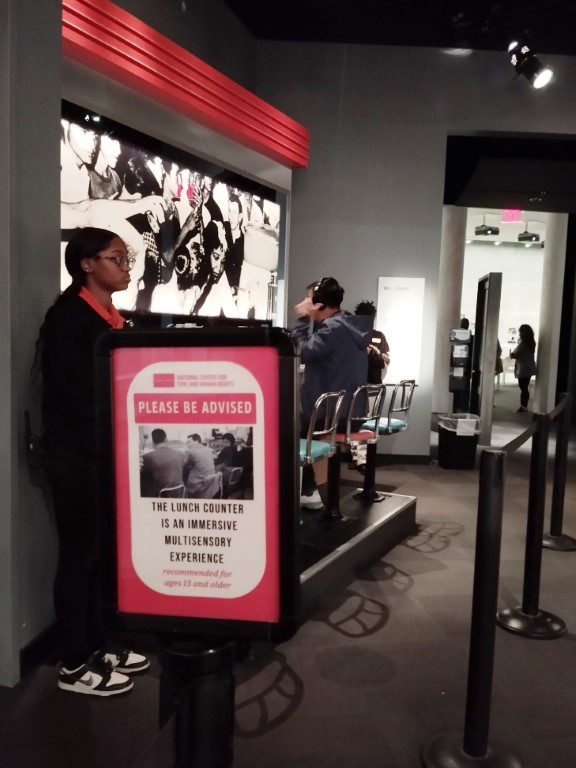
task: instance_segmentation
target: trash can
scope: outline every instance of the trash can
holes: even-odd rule
[[[453,414],[441,414],[438,419],[439,431],[438,458],[439,467],[449,469],[474,469],[476,452],[479,437],[479,416],[471,413],[457,413]]]

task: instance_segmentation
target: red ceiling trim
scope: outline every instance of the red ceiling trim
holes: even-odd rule
[[[158,101],[235,140],[292,168],[303,168],[308,166],[309,133],[307,129],[136,18],[107,0],[63,0],[63,44],[64,54]]]

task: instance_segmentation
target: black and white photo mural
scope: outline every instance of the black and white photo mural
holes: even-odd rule
[[[239,318],[268,319],[273,305],[280,260],[280,222],[282,211],[275,191],[99,116],[64,102],[61,126],[61,219],[62,237],[61,290],[65,289],[70,280],[63,263],[64,249],[72,231],[77,227],[94,226],[112,230],[123,239],[135,260],[130,287],[124,292],[116,294],[114,301],[119,308],[144,313],[160,313]]]

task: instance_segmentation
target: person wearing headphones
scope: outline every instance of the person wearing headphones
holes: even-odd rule
[[[292,332],[298,343],[302,362],[305,366],[304,377],[301,388],[301,417],[302,435],[306,433],[315,402],[320,395],[328,391],[345,390],[346,394],[342,407],[340,429],[344,429],[352,395],[356,388],[367,382],[368,360],[366,350],[371,338],[372,318],[365,316],[357,316],[341,310],[344,290],[333,277],[326,277],[307,289],[306,297],[294,307],[298,320]],[[310,509],[320,509],[323,505],[316,484],[312,465],[303,467],[301,506]]]

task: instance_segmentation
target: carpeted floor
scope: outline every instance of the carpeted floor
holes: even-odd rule
[[[418,768],[421,747],[440,731],[462,732],[466,688],[478,479],[477,470],[443,470],[434,463],[425,466],[392,464],[378,469],[377,481],[416,498],[419,532],[352,579],[346,587],[326,596],[326,603],[288,642],[274,647],[255,643],[248,658],[237,666],[235,768]],[[42,666],[13,690],[0,689],[0,768],[165,768],[162,756],[153,746],[157,738],[158,665],[155,661],[151,673],[137,679],[135,690],[124,699],[97,701],[57,691],[53,666]],[[564,554],[544,550],[540,606],[564,618],[569,632],[558,641],[529,641],[497,629],[491,737],[521,753],[524,768],[571,768],[576,765],[576,553]],[[500,606],[516,605],[521,601],[529,460],[527,450],[508,460],[500,580]],[[576,536],[576,457],[570,453],[565,520],[565,530]],[[504,424],[504,430],[521,430],[529,421]],[[343,478],[360,477],[343,466]]]

